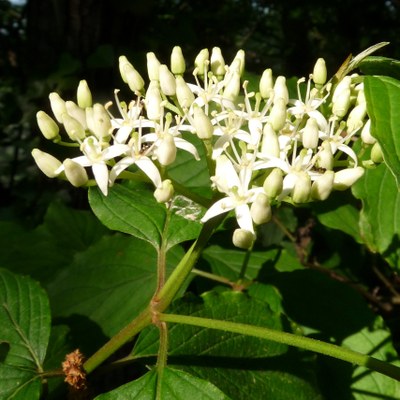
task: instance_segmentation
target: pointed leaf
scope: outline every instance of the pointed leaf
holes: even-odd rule
[[[153,247],[146,242],[132,237],[115,235],[109,237],[105,237],[85,252],[80,253],[69,267],[60,273],[48,288],[55,316],[65,317],[75,315],[85,316],[100,325],[107,336],[112,336],[147,306],[156,288],[157,270],[157,255]],[[175,267],[183,255],[183,251],[177,246],[167,253],[167,269],[168,273]]]
[[[399,185],[400,167],[400,110],[398,106],[400,103],[400,81],[389,77],[382,76],[380,77],[366,76],[364,82],[365,94],[367,101],[367,110],[371,120],[371,133],[377,140],[381,147],[385,161],[395,178],[398,186]]]
[[[104,196],[98,188],[92,188],[89,192],[89,198],[90,204],[94,212],[104,225],[111,229],[126,233],[149,242],[157,249],[159,249],[163,240],[166,241],[166,248],[168,249],[178,243],[196,238],[201,228],[201,224],[197,221],[196,214],[193,218],[193,210],[189,209],[185,213],[185,209],[181,207],[168,211],[165,205],[157,202],[148,186],[130,183],[116,185],[111,189],[108,196]],[[187,207],[195,207],[190,202]]]
[[[40,395],[41,383],[38,375],[42,370],[50,333],[50,313],[47,295],[38,283],[29,278],[16,275],[6,270],[0,269],[0,343],[7,343],[9,347],[7,353],[0,363],[0,398],[33,399],[38,399]]]
[[[360,63],[359,68],[365,75],[382,75],[389,76],[396,79],[400,79],[400,61],[392,58],[377,56],[368,56]]]
[[[228,397],[223,394],[220,390],[210,383],[182,371],[176,370],[172,368],[164,368],[162,378],[161,391],[158,398],[165,400],[228,400]],[[132,399],[136,398],[142,400],[155,400],[157,392],[157,375],[155,371],[150,371],[138,380],[128,383],[113,391],[96,397],[96,400],[119,400]]]

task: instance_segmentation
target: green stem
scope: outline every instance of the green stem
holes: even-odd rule
[[[252,250],[252,247],[246,251],[244,259],[242,265],[239,275],[239,280],[243,280],[245,278],[245,274],[247,269],[251,254]]]
[[[349,349],[314,339],[285,332],[273,330],[268,328],[220,320],[173,314],[160,314],[158,320],[171,323],[178,323],[196,326],[211,329],[216,329],[261,338],[284,344],[301,348],[332,357],[358,365],[365,367],[400,381],[400,367],[385,362]]]
[[[147,307],[131,322],[113,337],[84,363],[84,369],[89,374],[95,369],[117,350],[132,339],[138,333],[153,322],[153,317],[155,312],[163,312],[170,304],[182,286],[201,253],[202,249],[206,246],[209,239],[214,229],[223,219],[225,215],[220,215],[205,223],[197,240],[190,248],[184,256],[158,293],[158,298]]]
[[[168,328],[166,322],[160,322],[159,327],[160,337],[160,341],[156,367],[157,373],[157,381],[156,400],[162,400],[161,396],[162,390],[161,391],[162,382],[162,378],[164,370],[167,364],[168,346]]]
[[[199,276],[218,282],[225,284],[232,287],[235,285],[233,282],[226,278],[215,274],[204,271],[194,268],[193,268],[191,272],[196,275]]]

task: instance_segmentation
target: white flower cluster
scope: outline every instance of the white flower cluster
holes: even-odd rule
[[[234,210],[240,228],[234,233],[234,243],[240,247],[249,247],[255,236],[254,226],[267,222],[271,216],[271,205],[283,201],[299,204],[315,200],[325,200],[333,190],[345,190],[364,174],[352,144],[360,138],[364,145],[379,146],[370,134],[362,78],[356,74],[327,82],[327,74],[324,59],[319,59],[308,79],[299,79],[297,83],[297,98],[291,98],[285,77],[281,76],[274,78],[271,69],[266,69],[260,79],[257,93],[248,91],[248,81],[243,81],[244,53],[241,49],[230,65],[226,64],[220,49],[202,50],[195,59],[193,73],[194,83],[187,83],[183,76],[186,72],[186,64],[179,46],[172,50],[170,66],[161,63],[152,52],[147,54],[148,87],[140,74],[123,55],[118,61],[122,78],[135,95],[129,104],[120,101],[115,90],[115,105],[120,114],[117,118],[110,112],[111,102],[105,105],[93,103],[91,93],[85,81],[80,82],[77,92],[77,102],[65,101],[56,93],[50,93],[50,101],[55,120],[43,111],[38,112],[37,119],[40,130],[46,138],[66,145],[79,147],[83,155],[62,161],[35,148],[32,153],[38,166],[47,176],[67,179],[75,186],[97,184],[105,196],[116,179],[129,179],[133,173],[142,173],[155,185],[155,197],[160,202],[168,202],[174,194],[173,184],[167,177],[168,166],[174,162],[178,148],[191,153],[195,159],[200,159],[196,147],[181,136],[183,132],[196,134],[204,143],[213,188],[221,194],[202,219],[203,223],[219,214]],[[62,139],[57,122],[63,125],[68,138],[67,143]]]

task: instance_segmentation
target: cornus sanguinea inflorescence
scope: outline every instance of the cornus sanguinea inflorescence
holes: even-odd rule
[[[362,76],[352,73],[349,67],[346,75],[328,80],[324,59],[317,59],[312,73],[306,78],[299,78],[293,94],[288,89],[288,79],[282,76],[274,77],[272,69],[266,69],[259,80],[257,91],[249,91],[249,82],[243,79],[245,53],[241,49],[229,65],[225,60],[219,48],[201,50],[189,72],[180,47],[174,47],[169,66],[159,61],[154,53],[147,53],[148,84],[124,55],[119,58],[119,67],[122,79],[132,91],[132,97],[125,102],[119,99],[119,91],[115,90],[114,101],[106,104],[93,103],[91,92],[85,80],[78,85],[76,102],[63,100],[56,92],[49,95],[54,118],[42,111],[37,112],[38,125],[46,139],[75,148],[81,152],[62,161],[35,148],[32,154],[38,166],[48,177],[65,179],[75,186],[97,185],[105,196],[117,180],[131,179],[132,173],[140,173],[154,185],[155,198],[160,202],[169,202],[174,195],[174,182],[168,179],[168,168],[174,164],[179,152],[187,152],[195,161],[200,159],[196,143],[204,146],[211,179],[209,184],[220,195],[205,213],[201,221],[205,222],[219,214],[233,211],[239,226],[233,237],[236,246],[248,248],[255,239],[255,226],[269,221],[271,214],[271,206],[281,202],[298,204],[327,199],[332,190],[346,190],[363,175],[364,168],[354,147],[356,141],[358,150],[374,145],[373,161],[378,160],[379,146],[369,132],[369,122],[363,88]],[[197,135],[197,142],[190,139],[190,135]]]

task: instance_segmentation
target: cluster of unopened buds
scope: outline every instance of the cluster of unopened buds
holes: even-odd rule
[[[361,150],[371,145],[371,162],[380,162],[380,147],[371,135],[361,76],[355,74],[328,81],[324,59],[318,59],[308,79],[302,78],[297,81],[297,97],[290,97],[285,76],[273,77],[271,69],[266,69],[259,80],[257,92],[248,90],[249,83],[242,78],[245,64],[244,53],[241,49],[230,65],[226,64],[220,49],[202,50],[195,59],[192,83],[185,81],[186,64],[179,46],[172,50],[170,66],[161,63],[152,52],[147,54],[147,68],[149,83],[146,90],[144,79],[124,55],[119,58],[119,67],[122,78],[135,95],[129,103],[121,102],[116,89],[114,108],[120,114],[115,117],[111,111],[112,102],[104,105],[92,102],[92,96],[86,81],[81,81],[77,90],[77,102],[65,101],[55,92],[50,94],[51,107],[55,120],[43,111],[36,113],[40,130],[46,138],[57,143],[79,148],[81,155],[61,161],[35,148],[32,153],[39,168],[49,177],[58,177],[70,181],[74,186],[97,185],[105,196],[117,179],[129,179],[135,174],[141,174],[154,184],[156,201],[168,203],[174,195],[174,184],[168,177],[168,167],[174,163],[178,150],[187,152],[199,161],[199,151],[187,135],[196,135],[204,146],[213,188],[219,195],[200,221],[204,222],[222,213],[234,211],[239,228],[234,232],[233,241],[238,247],[249,248],[255,239],[255,226],[268,222],[271,217],[271,206],[283,201],[298,204],[327,199],[332,190],[346,190],[363,175],[364,170],[353,147],[357,141]],[[60,133],[59,124],[64,126],[65,134]]]

